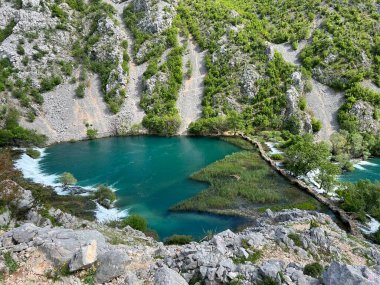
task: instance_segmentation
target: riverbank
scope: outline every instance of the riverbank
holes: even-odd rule
[[[291,183],[295,185],[306,193],[310,195],[316,199],[316,200],[325,205],[339,218],[354,236],[362,237],[360,229],[356,221],[351,218],[345,211],[337,206],[335,202],[315,191],[312,187],[308,185],[303,181],[291,175],[283,168],[279,167],[278,163],[271,159],[267,154],[260,142],[249,137],[249,136],[243,134],[239,134],[243,139],[255,145],[256,145],[261,157],[278,173],[285,178]]]

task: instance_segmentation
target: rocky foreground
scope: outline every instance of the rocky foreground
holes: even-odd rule
[[[79,219],[59,210],[50,209],[42,215],[41,206],[36,204],[29,190],[22,189],[12,181],[2,181],[1,200],[11,193],[15,194],[13,201],[5,211],[0,214],[0,223],[3,229],[0,233],[0,276],[6,284],[97,284],[220,284],[380,284],[380,252],[377,246],[351,236],[338,227],[329,216],[321,213],[296,210],[277,212],[266,211],[252,226],[238,233],[228,230],[209,237],[201,242],[193,242],[182,246],[174,245],[167,246],[129,227],[122,229],[116,229],[97,223]],[[10,210],[24,213],[22,220],[12,217]]]

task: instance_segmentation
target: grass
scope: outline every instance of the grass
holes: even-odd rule
[[[38,150],[30,148],[29,148],[26,150],[26,154],[29,156],[34,159],[38,159],[39,158],[41,154]]]
[[[290,205],[311,209],[315,209],[314,200],[290,184],[282,177],[271,169],[260,157],[257,151],[242,151],[225,157],[224,159],[220,160],[193,174],[191,178],[195,180],[209,183],[209,187],[197,195],[174,206],[171,210],[178,210],[182,211],[191,210],[210,212],[221,210],[226,211],[239,209],[242,207],[259,212],[259,208],[264,208],[274,207],[285,208]],[[237,139],[234,142],[240,143]],[[228,137],[228,141],[232,141]]]
[[[13,259],[10,252],[6,252],[4,255],[4,260],[5,264],[9,270],[9,273],[12,274],[16,272],[18,270],[19,266],[17,262]]]
[[[243,256],[234,258],[233,261],[236,264],[242,264],[246,262],[256,263],[261,257],[262,255],[261,251],[255,251],[247,257],[245,257]]]
[[[299,234],[295,233],[289,233],[288,236],[292,241],[293,239],[294,244],[299,247],[303,246],[302,245],[301,236]]]

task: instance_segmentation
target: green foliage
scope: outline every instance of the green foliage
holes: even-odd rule
[[[45,92],[53,90],[56,86],[62,83],[62,79],[61,77],[57,75],[54,75],[50,77],[43,78],[40,83],[41,87],[40,88],[40,92]]]
[[[293,239],[294,244],[299,247],[303,246],[302,245],[301,236],[299,234],[295,233],[289,233],[288,236],[292,241]]]
[[[16,22],[14,20],[12,20],[3,28],[5,29],[0,29],[0,45],[10,34],[11,36],[14,26],[15,28]]]
[[[82,279],[84,284],[91,285],[95,285],[96,283],[96,269],[93,265],[86,273],[83,277]]]
[[[105,200],[109,200],[110,203],[114,202],[116,199],[117,198],[115,193],[110,188],[105,185],[99,185],[93,195],[94,195],[94,198],[98,200],[98,202],[102,205],[104,205]]]
[[[66,12],[60,7],[56,4],[54,4],[50,7],[52,14],[52,16],[55,17],[59,18],[61,21],[65,21],[66,20],[68,16]]]
[[[5,264],[8,269],[10,274],[12,274],[16,272],[18,270],[19,266],[17,262],[12,258],[11,253],[12,252],[7,252],[3,254]]]
[[[274,160],[278,160],[279,161],[284,160],[285,157],[283,157],[285,156],[279,153],[273,153],[275,154],[271,154],[270,158]]]
[[[14,70],[11,63],[9,59],[5,58],[1,59],[0,60],[0,92],[5,91],[6,89],[9,85],[8,79],[10,75],[14,72]]]
[[[86,85],[82,82],[81,81],[75,91],[75,95],[79,98],[84,98],[85,94],[85,91]]]
[[[59,182],[66,186],[67,185],[73,185],[77,183],[77,179],[73,176],[74,175],[68,172],[64,172],[59,178]]]
[[[278,284],[277,280],[273,279],[269,277],[266,277],[260,281],[257,282],[256,285],[278,285]]]
[[[247,151],[242,151],[228,156],[221,160],[216,162],[197,172],[192,175],[192,179],[209,183],[209,188],[201,192],[195,196],[177,204],[171,209],[184,211],[193,210],[211,212],[217,210],[221,210],[226,214],[229,210],[243,207],[254,211],[261,206],[273,206],[287,204],[291,202],[296,203],[304,202],[311,200],[308,196],[301,194],[299,190],[288,184],[283,178],[273,171],[261,158],[257,152]]]
[[[300,97],[298,105],[300,109],[300,110],[305,111],[307,106],[307,104],[306,97],[302,96],[303,97]]]
[[[236,264],[244,264],[246,262],[250,262],[254,264],[255,263],[262,257],[262,252],[258,250],[256,250],[252,252],[254,253],[249,254],[248,257],[242,256],[234,258],[233,261]]]
[[[173,235],[165,239],[164,243],[167,245],[184,245],[189,243],[193,240],[192,237],[193,236],[185,235]]]
[[[34,159],[38,159],[39,158],[41,154],[40,151],[39,151],[36,149],[29,148],[26,150],[26,154],[32,158]]]
[[[350,132],[354,132],[358,131],[358,123],[357,118],[349,113],[353,106],[358,100],[362,100],[368,102],[374,106],[375,110],[380,106],[380,93],[371,90],[364,87],[359,84],[356,84],[346,91],[345,96],[346,100],[339,110],[338,118],[341,128]],[[375,111],[374,116],[377,115]]]
[[[312,135],[306,135],[302,136],[298,136],[294,137],[293,142],[286,150],[286,161],[285,159],[286,168],[290,170],[294,174],[298,176],[301,175],[305,175],[309,172],[316,169],[324,162],[329,161],[330,153],[330,149],[327,143],[323,142],[315,143],[314,144]],[[318,149],[318,151],[314,150]]]
[[[91,140],[96,138],[98,134],[98,130],[97,130],[93,128],[88,128],[86,132],[88,139],[90,139]]]
[[[316,180],[320,183],[320,187],[329,192],[332,191],[336,183],[336,176],[340,174],[341,174],[341,170],[340,166],[332,163],[328,161],[323,161],[319,166],[319,172],[317,175]]]
[[[38,134],[34,131],[23,128],[18,124],[19,118],[19,114],[17,110],[10,108],[6,114],[5,125],[3,129],[0,129],[0,147],[7,146],[42,146],[46,141],[46,137]]]
[[[203,118],[191,123],[189,127],[189,132],[193,134],[206,135],[217,134],[219,135],[228,130],[228,125],[225,117],[214,117],[210,118]]]
[[[312,126],[312,129],[314,133],[316,133],[320,131],[322,127],[322,122],[319,120],[313,117],[311,122]]]
[[[133,214],[121,220],[115,221],[110,222],[109,224],[110,226],[114,226],[119,228],[123,228],[127,226],[133,227],[132,228],[143,232],[147,232],[148,230],[148,226],[147,222],[145,218],[139,215],[135,214]]]
[[[315,278],[319,278],[322,274],[324,269],[322,265],[316,262],[315,263],[307,264],[305,266],[303,272],[306,275],[308,275]]]
[[[338,195],[342,198],[343,201],[340,205],[341,208],[348,212],[352,212],[356,214],[361,221],[366,221],[365,212],[377,219],[380,219],[380,208],[378,202],[380,199],[380,183],[378,182],[371,183],[369,180],[361,180],[356,183],[351,183],[345,184],[343,189],[337,191]]]

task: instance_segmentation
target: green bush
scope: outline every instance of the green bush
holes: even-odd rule
[[[88,139],[90,139],[91,140],[96,138],[98,133],[98,131],[97,130],[92,128],[88,128],[87,131],[87,135]]]
[[[305,265],[303,272],[304,274],[315,278],[319,278],[322,274],[324,269],[322,265],[316,262],[314,263],[313,263]]]
[[[6,252],[5,254],[4,252],[4,259],[5,265],[6,265],[8,269],[10,274],[12,274],[16,272],[18,270],[19,266],[17,262],[13,259],[10,252]]]
[[[12,20],[6,25],[4,29],[0,29],[0,45],[10,34],[11,36],[14,26],[15,28],[16,22],[14,20]]]
[[[312,118],[312,123],[311,121],[312,127],[312,129],[314,133],[316,133],[320,131],[322,127],[322,122],[319,120],[315,118]]]
[[[74,175],[68,172],[64,172],[59,178],[59,182],[66,186],[67,185],[73,185],[77,183],[77,179],[73,176]]]
[[[305,97],[303,95],[301,98],[300,96],[299,102],[299,106],[300,110],[304,111],[305,109],[306,111],[307,102]]]
[[[271,154],[270,158],[274,160],[284,160],[284,155],[283,155],[279,153],[273,153],[275,154]]]
[[[19,114],[17,110],[12,108],[7,111],[5,122],[5,125],[3,129],[0,129],[0,147],[3,146],[42,146],[46,141],[46,137],[38,134],[34,131],[22,128],[18,123],[19,119]]]
[[[167,245],[182,245],[190,243],[193,239],[192,240],[192,236],[186,235],[173,235],[165,239],[164,243]]]
[[[99,185],[93,195],[94,195],[94,197],[98,202],[98,203],[107,208],[109,207],[111,203],[113,203],[116,199],[117,198],[115,193],[108,187],[104,185]],[[110,203],[106,202],[107,199]]]
[[[301,236],[299,234],[295,233],[289,233],[288,236],[292,241],[293,239],[294,244],[299,247],[303,246],[302,245]]]
[[[47,77],[42,79],[40,83],[40,90],[41,92],[45,92],[53,90],[56,86],[62,83],[62,81],[61,77],[57,75],[53,75],[52,77]]]
[[[29,148],[26,150],[26,154],[29,156],[34,159],[38,159],[39,158],[41,154],[38,150],[30,148]]]
[[[85,94],[85,91],[86,85],[82,82],[81,81],[75,91],[75,95],[79,98],[84,98]]]
[[[119,224],[121,228],[128,226],[132,227],[134,229],[144,232],[148,230],[147,223],[146,219],[140,215],[134,214],[122,219]]]

